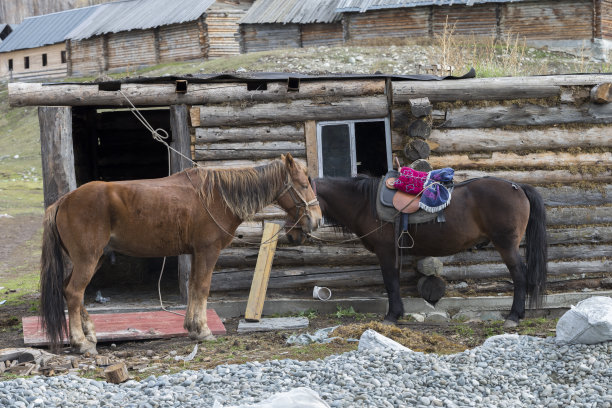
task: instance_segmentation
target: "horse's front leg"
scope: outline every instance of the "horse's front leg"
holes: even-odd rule
[[[207,299],[210,291],[210,287],[213,269],[221,250],[208,248],[205,250],[200,250],[195,252],[192,257],[192,264],[188,289],[188,303],[184,323],[184,327],[189,333],[189,337],[195,340],[212,340],[214,337],[207,324]]]
[[[396,324],[398,320],[404,315],[404,308],[400,292],[399,273],[399,269],[395,267],[395,259],[393,253],[377,253],[381,268],[384,283],[388,298],[388,310],[384,319],[385,322]]]

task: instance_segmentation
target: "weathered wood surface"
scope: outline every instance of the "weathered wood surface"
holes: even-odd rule
[[[601,104],[605,103],[609,103],[612,99],[611,88],[612,90],[612,83],[608,82],[597,85],[592,88],[590,93],[590,97],[592,102]]]
[[[455,170],[454,179],[456,183],[473,178],[483,177],[487,176],[500,178],[520,183],[535,184],[556,183],[599,182],[608,183],[612,182],[612,168],[604,169],[597,173],[591,174],[587,173],[583,174],[579,173],[575,173],[569,170],[541,170],[519,171],[488,171],[488,172],[476,170]]]
[[[592,153],[575,153],[555,152],[533,153],[524,154],[493,152],[486,152],[484,153],[451,154],[436,156],[431,156],[427,159],[434,168],[449,167],[467,169],[511,167],[525,168],[526,167],[550,167],[599,165],[612,167],[612,152]]]
[[[274,267],[329,265],[338,266],[363,265],[373,265],[378,264],[378,258],[359,244],[354,246],[342,246],[316,247],[307,245],[297,246],[285,246],[277,248],[274,260]],[[608,257],[612,250],[612,244],[595,244],[591,245],[574,244],[559,246],[548,246],[548,261],[572,259],[577,260],[591,260]],[[241,268],[254,267],[258,256],[258,249],[249,247],[231,247],[223,250],[215,267],[218,270],[233,268]],[[500,254],[489,244],[487,247],[479,250],[471,250],[463,251],[453,255],[437,258],[445,265],[492,263],[502,262]],[[404,264],[413,266],[418,259],[411,256],[405,256]]]
[[[394,104],[408,103],[410,99],[428,97],[431,102],[482,100],[502,100],[544,98],[559,96],[563,86],[591,86],[610,81],[610,76],[603,74],[594,74],[590,75],[568,75],[546,76],[520,77],[478,78],[448,81],[393,81],[393,96]]]
[[[304,133],[303,126],[295,125],[272,126],[254,126],[242,128],[221,128],[217,127],[207,128],[197,128],[195,131],[195,144],[210,143],[214,143],[268,141],[304,141]]]
[[[519,130],[485,129],[433,129],[428,140],[439,145],[431,150],[440,153],[499,151],[550,150],[561,149],[573,147],[589,148],[606,147],[612,147],[612,126],[607,125],[584,128],[570,129],[549,128],[543,129],[528,128]]]
[[[305,142],[292,142],[274,141],[272,142],[229,143],[224,143],[196,144],[194,156],[196,160],[216,160],[239,159],[255,159],[278,158],[282,154],[290,153],[296,157],[306,157]]]
[[[519,106],[515,104],[506,106],[502,105],[485,107],[460,107],[434,111],[435,116],[444,116],[444,121],[438,127],[443,128],[493,128],[507,126],[535,126],[569,124],[569,123],[606,124],[612,122],[612,104],[585,104],[577,106],[573,105],[545,106],[530,104]]]
[[[595,244],[612,242],[612,226],[604,225],[578,225],[556,229],[552,228],[548,228],[547,233],[549,245],[570,244]],[[313,241],[324,245],[341,245],[346,246],[354,243],[359,242],[354,234],[350,234],[346,235],[328,226],[323,226],[311,234],[322,241],[321,242]],[[261,239],[262,233],[262,226],[261,222],[244,222],[237,229],[232,245],[240,246],[246,243],[256,246]],[[279,236],[279,245],[287,245],[288,242],[285,236]]]
[[[264,165],[268,164],[274,160],[280,158],[280,155],[272,158],[264,159],[259,159],[255,160],[251,159],[214,160],[197,160],[198,164],[209,169],[222,169],[233,168],[250,167]],[[295,160],[296,158],[302,165],[306,166],[306,158],[293,155]]]
[[[409,102],[411,114],[415,117],[418,118],[429,115],[432,111],[432,105],[427,97],[422,97],[424,98],[419,98],[411,99],[407,102]]]
[[[586,207],[549,207],[546,209],[547,223],[549,225],[570,225],[593,224],[603,224],[612,223],[612,206],[590,206]]]
[[[588,189],[569,186],[553,187],[540,186],[535,188],[542,196],[544,201],[547,206],[590,206],[607,205],[612,204],[612,184],[599,184]]]
[[[379,265],[363,265],[361,266],[327,267],[317,266],[310,266],[272,269],[268,287],[281,289],[302,288],[315,285],[332,287],[354,287],[383,284]],[[473,265],[448,265],[444,267],[441,276],[448,280],[482,279],[495,278],[511,278],[507,268],[503,263],[489,263]],[[592,275],[606,273],[612,270],[612,261],[588,260],[570,261],[548,262],[549,276],[569,275]],[[216,271],[212,276],[211,291],[238,290],[249,289],[250,279],[253,273],[251,269],[227,269]],[[400,279],[401,284],[414,283],[420,276],[414,268],[404,267]]]
[[[307,120],[304,125],[304,135],[306,146],[306,153],[308,174],[310,178],[315,178],[319,176],[318,150],[317,129],[316,121],[312,120]]]
[[[299,91],[288,91],[287,81],[268,82],[265,90],[247,90],[247,83],[188,83],[186,93],[176,93],[175,83],[155,84],[121,84],[121,91],[137,106],[165,106],[175,104],[185,104],[190,105],[235,102],[265,102],[332,97],[359,97],[384,94],[385,79],[363,80],[301,81]],[[21,83],[9,83],[9,103],[13,106],[36,106],[41,105],[58,106],[62,105],[73,106],[130,106],[119,91],[100,91],[97,84],[61,84]]]
[[[387,99],[385,95],[379,96],[349,97],[334,101],[316,100],[295,100],[288,103],[262,103],[244,107],[229,105],[222,106],[216,105],[200,106],[200,122],[202,126],[242,126],[258,124],[282,123],[312,120],[335,120],[339,118],[348,119],[364,119],[383,118],[388,115]]]
[[[46,107],[38,107],[38,113],[40,129],[44,200],[45,208],[52,204],[63,195],[76,188],[76,178],[74,164],[72,129],[72,109],[68,107]]]

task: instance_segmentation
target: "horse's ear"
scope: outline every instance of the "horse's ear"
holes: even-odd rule
[[[286,154],[288,155],[281,155],[282,161],[283,159],[287,168],[292,168],[294,165],[294,160],[291,154],[289,153]]]

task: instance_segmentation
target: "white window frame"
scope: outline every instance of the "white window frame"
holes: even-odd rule
[[[356,146],[355,137],[355,123],[372,122],[384,122],[385,130],[385,137],[387,161],[387,166],[388,170],[392,170],[392,158],[391,139],[390,122],[388,117],[375,119],[362,119],[335,121],[323,121],[317,123],[317,154],[319,177],[324,177],[322,145],[322,129],[324,126],[335,125],[348,125],[349,129],[350,150],[351,166],[351,177],[357,176]]]

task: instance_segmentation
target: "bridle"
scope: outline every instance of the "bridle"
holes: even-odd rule
[[[276,198],[275,203],[284,195],[288,193],[297,210],[296,219],[292,228],[295,227],[297,228],[297,223],[305,216],[311,219],[311,211],[310,207],[316,206],[320,205],[316,197],[316,192],[315,194],[315,198],[307,202],[303,196],[295,187],[292,179],[289,172],[287,172],[287,179],[283,188]],[[300,217],[300,209],[303,209],[303,213]]]

